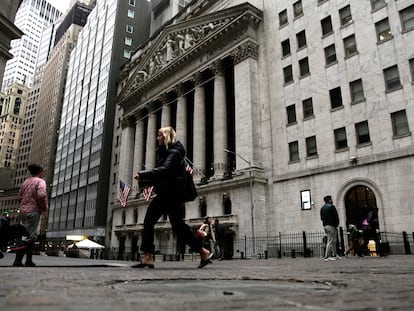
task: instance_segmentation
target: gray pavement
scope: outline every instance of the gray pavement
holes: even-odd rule
[[[414,310],[414,257],[410,255],[392,255],[385,257],[353,257],[325,263],[321,258],[284,258],[235,260],[214,262],[203,269],[196,269],[198,261],[164,262],[155,262],[155,269],[131,269],[132,262],[67,258],[61,257],[33,256],[37,266],[32,268],[20,267],[11,267],[15,254],[6,254],[5,258],[0,259],[0,310],[85,310],[92,311],[121,310],[189,310],[194,311],[225,310]]]

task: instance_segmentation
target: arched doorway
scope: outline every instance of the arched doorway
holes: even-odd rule
[[[347,228],[349,224],[353,224],[359,227],[366,216],[369,210],[373,208],[377,209],[376,197],[373,191],[368,187],[364,185],[356,185],[347,191],[345,197],[346,222]]]

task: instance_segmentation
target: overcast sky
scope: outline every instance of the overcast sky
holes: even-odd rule
[[[47,1],[62,12],[65,13],[66,11],[69,7],[70,0],[47,0]]]

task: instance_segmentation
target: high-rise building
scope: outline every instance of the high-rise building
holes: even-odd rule
[[[79,34],[77,43],[71,54],[65,88],[57,148],[49,215],[47,239],[64,240],[68,234],[79,234],[101,240],[105,238],[109,183],[113,182],[110,173],[112,144],[114,123],[116,90],[119,68],[128,61],[132,52],[149,37],[150,15],[150,2],[143,0],[98,0],[95,7],[89,15],[87,23]]]
[[[10,53],[14,56],[6,64],[1,90],[3,91],[9,84],[15,81],[31,87],[36,64],[40,41],[43,29],[61,16],[61,12],[45,0],[23,0],[16,14],[15,25],[25,34],[19,39],[11,41],[11,48]]]
[[[113,146],[113,157],[120,159],[111,166],[112,172],[128,184],[134,185],[133,175],[144,167],[153,168],[155,161],[155,137],[160,126],[173,125],[195,167],[194,179],[199,183],[199,198],[185,206],[185,221],[195,229],[206,215],[216,217],[227,231],[225,252],[230,256],[241,256],[239,241],[246,237],[244,248],[248,257],[271,247],[254,238],[302,231],[321,232],[320,208],[325,195],[332,195],[343,228],[350,224],[360,225],[369,209],[377,209],[379,217],[378,231],[393,232],[414,231],[414,214],[411,203],[414,199],[414,148],[412,133],[414,126],[414,1],[305,0],[241,1],[198,0],[192,2],[132,55],[132,61],[122,69],[118,99],[120,120],[114,135],[119,138]],[[115,183],[110,186],[113,197],[111,249],[133,253],[140,242],[147,202],[141,196],[131,196],[125,208],[116,201],[117,187]],[[156,250],[163,254],[174,254],[177,250],[172,229],[163,221],[156,225]]]

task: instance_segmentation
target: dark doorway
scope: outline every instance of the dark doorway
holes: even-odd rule
[[[366,218],[368,211],[373,208],[377,208],[376,202],[376,198],[374,192],[368,187],[361,185],[357,185],[352,188],[346,193],[345,198],[346,220],[346,225],[352,224],[360,228],[362,222],[364,218]]]

